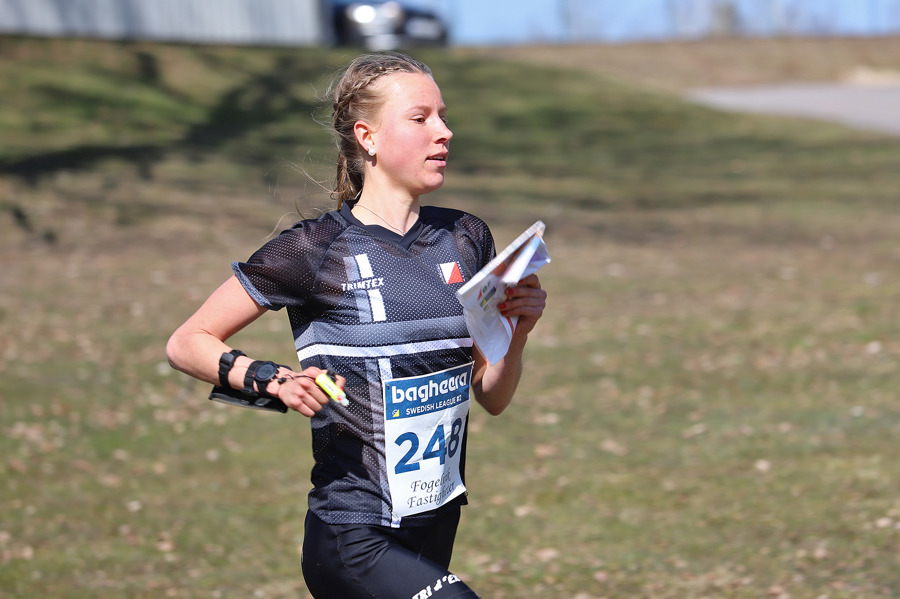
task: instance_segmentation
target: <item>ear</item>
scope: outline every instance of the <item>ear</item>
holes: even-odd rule
[[[373,135],[375,131],[369,124],[364,121],[357,121],[354,126],[354,133],[357,140],[364,152],[365,151],[374,145]]]

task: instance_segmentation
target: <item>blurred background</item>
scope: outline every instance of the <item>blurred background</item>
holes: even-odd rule
[[[471,211],[486,220],[501,247],[540,218],[553,262],[539,273],[549,296],[547,311],[528,342],[525,373],[513,406],[497,419],[474,408],[469,421],[467,484],[470,491],[452,567],[484,597],[495,599],[896,599],[900,585],[900,464],[895,457],[900,428],[900,98],[900,0],[408,0],[392,3],[285,0],[0,0],[0,599],[307,599],[298,563],[312,460],[307,419],[235,409],[205,400],[210,389],[170,369],[163,352],[168,335],[254,250],[295,220],[331,210],[335,157],[325,91],[337,70],[365,49],[403,48],[430,65],[442,90],[454,136],[445,185],[424,201]],[[269,314],[230,341],[250,355],[296,363],[284,312]]]
[[[900,31],[900,3],[896,0],[635,0],[626,3],[602,0],[495,0],[404,0],[400,2],[355,2],[351,0],[225,0],[215,3],[202,0],[160,0],[152,3],[139,0],[1,0],[0,5],[0,32],[9,33],[254,44],[315,44],[364,42],[373,49],[416,43],[450,43],[456,45],[623,42],[701,38],[715,36],[857,36],[886,35]]]

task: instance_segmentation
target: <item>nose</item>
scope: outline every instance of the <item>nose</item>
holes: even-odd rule
[[[437,134],[437,143],[446,143],[450,141],[453,137],[453,133],[444,121],[440,119]]]

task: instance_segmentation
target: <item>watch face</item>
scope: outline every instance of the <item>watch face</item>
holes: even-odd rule
[[[268,382],[275,378],[279,367],[272,363],[263,363],[257,370],[254,378],[258,381]]]

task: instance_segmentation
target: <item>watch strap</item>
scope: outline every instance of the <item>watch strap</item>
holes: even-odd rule
[[[245,375],[242,392],[249,397],[254,399],[263,396],[269,396],[265,389],[266,384],[277,377],[277,373],[278,365],[270,361],[257,361],[252,362],[248,367]],[[265,381],[258,378],[257,374],[260,368],[265,365],[269,365],[273,367],[273,375]],[[256,386],[255,383],[261,383]]]
[[[223,353],[220,357],[219,362],[218,374],[220,386],[227,388],[232,388],[228,381],[228,376],[230,371],[233,367],[237,357],[246,355],[241,350],[233,349],[228,352]]]
[[[254,383],[254,377],[255,371],[261,363],[260,361],[253,361],[247,368],[244,378],[243,387],[241,391],[244,395],[254,399],[260,396],[255,388]]]

